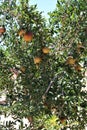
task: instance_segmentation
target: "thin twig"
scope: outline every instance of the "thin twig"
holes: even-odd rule
[[[59,73],[55,75],[53,79],[52,79],[45,92],[42,97],[43,97],[47,94],[55,80],[58,76],[62,75],[62,73]]]
[[[57,76],[56,74],[48,86],[47,91],[46,89],[45,94],[47,94],[50,88],[54,81],[57,77]]]

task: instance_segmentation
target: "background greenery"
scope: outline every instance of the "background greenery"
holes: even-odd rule
[[[7,115],[13,114],[16,122],[18,118],[21,123],[20,129],[23,129],[22,122],[22,118],[25,117],[29,120],[30,126],[25,130],[42,130],[40,129],[47,130],[64,130],[68,128],[72,130],[83,130],[87,122],[87,91],[82,91],[82,88],[85,88],[86,86],[85,74],[87,66],[87,5],[87,0],[57,0],[56,8],[53,12],[49,13],[50,17],[48,22],[42,17],[42,13],[38,11],[36,5],[30,6],[29,4],[29,0],[15,0],[11,1],[7,0],[0,3],[0,26],[6,29],[5,33],[0,33],[0,91],[5,90],[6,94],[6,100],[4,104],[0,105],[0,113]],[[25,41],[23,35],[21,37],[19,34],[20,29],[21,30],[32,32],[33,36],[32,40],[28,42]],[[38,56],[41,60],[40,63],[36,64],[35,65],[34,58]],[[50,52],[46,54],[42,51],[44,47],[50,48]],[[12,129],[13,125],[9,123],[9,129]]]

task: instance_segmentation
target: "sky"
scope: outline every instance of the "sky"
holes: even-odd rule
[[[56,6],[57,0],[30,0],[30,5],[38,4],[37,5],[37,7],[39,11],[42,11],[44,16],[48,18],[48,17],[47,13],[54,10]]]

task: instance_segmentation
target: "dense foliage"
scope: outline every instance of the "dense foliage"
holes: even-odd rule
[[[87,6],[87,0],[58,0],[56,5],[56,9],[51,13],[49,13],[50,16],[49,23],[47,23],[45,18],[42,17],[42,13],[39,12],[36,5],[30,6],[28,0],[15,0],[11,1],[7,0],[0,3],[0,91],[6,93],[6,99],[4,103],[0,103],[0,113],[7,115],[14,115],[15,120],[19,120],[21,123],[20,130],[23,129],[22,122],[22,118],[25,117],[29,120],[30,124],[27,129],[42,130],[65,130],[66,128],[82,130],[84,129],[87,122],[87,92],[82,89],[86,87],[86,82],[85,78],[87,65]],[[12,124],[9,124],[9,129],[13,128]]]

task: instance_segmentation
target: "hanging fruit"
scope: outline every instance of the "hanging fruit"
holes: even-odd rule
[[[29,42],[31,42],[33,38],[33,33],[31,32],[26,32],[23,37],[24,41]]]
[[[48,54],[50,51],[50,49],[48,47],[44,47],[43,49],[42,47],[42,51],[44,54]]]

